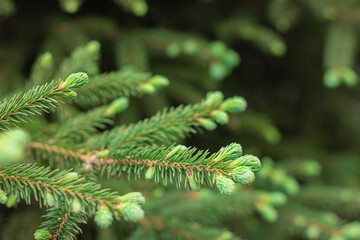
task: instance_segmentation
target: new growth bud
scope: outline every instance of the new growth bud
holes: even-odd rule
[[[51,64],[53,60],[53,56],[52,56],[51,52],[44,52],[46,53],[42,54],[39,60],[41,66],[44,67],[45,67]]]
[[[360,222],[351,222],[353,223],[346,224],[343,229],[343,233],[347,240],[348,239],[359,239],[360,237]]]
[[[217,158],[220,161],[224,161],[233,160],[240,157],[242,153],[242,148],[240,144],[236,143],[232,143],[227,146],[222,148],[221,148],[219,152],[220,152]]]
[[[50,232],[45,229],[38,229],[34,234],[34,236],[35,240],[48,240],[51,236]]]
[[[172,43],[167,47],[166,52],[167,56],[171,58],[175,58],[179,56],[181,51],[181,48],[179,44],[175,42],[173,43]]]
[[[229,118],[228,114],[224,111],[220,110],[216,110],[211,113],[211,117],[217,122],[222,125],[227,124],[229,122]]]
[[[236,52],[233,50],[227,50],[223,58],[224,58],[224,61],[227,66],[231,68],[236,66],[239,65],[240,61],[240,57],[237,52]]]
[[[86,73],[80,72],[78,73],[74,73],[68,76],[64,83],[63,82],[63,87],[68,89],[77,88],[81,87],[87,83],[88,83],[88,76]]]
[[[77,93],[71,90],[70,91],[64,92],[63,93],[68,97],[71,99],[75,99],[77,97]]]
[[[82,210],[82,206],[81,202],[77,199],[74,199],[71,204],[71,210],[75,213],[80,213]]]
[[[349,86],[353,86],[357,84],[358,80],[358,77],[356,73],[353,69],[349,68],[346,68],[342,70],[342,79],[344,83],[345,84]]]
[[[143,92],[147,94],[151,94],[150,95],[156,92],[156,88],[150,83],[149,82],[145,82],[141,84],[140,83],[140,87]]]
[[[97,41],[91,41],[86,44],[86,48],[87,52],[94,54],[98,54],[100,50],[101,46],[99,42]]]
[[[296,179],[290,176],[285,176],[283,180],[280,185],[284,190],[286,192],[291,195],[294,195],[299,192],[300,188],[300,186]]]
[[[140,221],[144,216],[144,212],[142,208],[137,204],[129,202],[125,202],[127,203],[122,203],[118,208],[120,213],[121,213],[125,220],[129,221],[134,222]]]
[[[3,190],[0,190],[0,204],[5,204],[7,201],[8,200],[7,195]]]
[[[24,160],[25,155],[27,146],[30,141],[30,137],[28,133],[26,131],[19,129],[15,129],[13,130],[9,130],[0,135],[0,166],[1,164],[10,163],[14,163],[19,162]]]
[[[222,92],[218,91],[214,91],[212,92],[208,92],[205,98],[206,105],[210,107],[211,108],[215,108],[219,107],[222,103],[224,99],[224,96]]]
[[[215,42],[211,42],[208,47],[210,51],[214,56],[218,57],[222,57],[226,52],[227,48],[225,44],[226,43],[224,43],[220,41],[213,41]]]
[[[114,115],[119,113],[125,110],[129,106],[129,102],[128,98],[124,97],[122,97],[115,100],[111,103],[109,107],[106,111],[105,114],[108,115]]]
[[[134,1],[131,6],[131,11],[132,11],[134,15],[139,16],[137,17],[145,16],[148,10],[148,6],[146,2],[145,1],[141,1],[137,0],[139,1]]]
[[[257,171],[261,167],[261,163],[258,157],[251,155],[245,155],[235,160],[230,164],[235,167],[245,166],[250,168],[252,172],[253,171]]]
[[[152,77],[149,81],[149,83],[153,85],[156,89],[160,89],[165,87],[169,85],[170,82],[169,81],[167,78],[161,75],[156,75]]]
[[[232,232],[229,231],[225,231],[221,233],[222,234],[215,239],[217,240],[231,240],[236,239],[236,238]]]
[[[270,45],[270,52],[276,56],[279,56],[277,57],[283,56],[286,52],[286,45],[281,41],[275,41],[271,44]]]
[[[216,185],[221,194],[229,195],[234,193],[235,189],[235,182],[230,179],[224,176],[219,176],[216,180]]]
[[[16,195],[12,194],[11,193],[8,197],[8,199],[6,203],[6,207],[9,208],[11,208],[15,206],[17,202],[18,199],[17,199]]]
[[[155,170],[153,167],[149,167],[146,172],[145,175],[145,179],[148,180],[152,180],[154,178]]]
[[[266,221],[271,222],[275,222],[278,217],[278,213],[274,207],[270,205],[265,203],[261,203],[261,204],[256,205],[256,207],[258,211]]]
[[[66,12],[72,14],[76,13],[78,10],[80,6],[81,2],[82,1],[70,0],[67,0],[59,2],[61,3],[62,7],[65,11]]]
[[[187,150],[188,148],[186,146],[182,145],[178,145],[176,146],[168,153],[166,157],[168,158],[171,157],[176,154],[180,154]]]
[[[103,205],[99,207],[97,211],[94,219],[97,224],[100,228],[106,228],[110,226],[113,220],[113,215],[108,207],[104,205]]]
[[[227,75],[228,71],[226,65],[220,62],[213,62],[215,63],[211,63],[209,69],[209,74],[212,79],[216,80],[220,80],[224,78]]]
[[[196,41],[190,40],[186,40],[183,45],[184,53],[191,55],[195,54],[198,51],[199,47],[198,43]]]
[[[247,103],[245,99],[243,97],[235,96],[233,97],[228,99],[221,105],[221,109],[229,113],[237,113],[245,111],[247,107]]]
[[[70,172],[66,174],[65,175],[63,179],[65,181],[70,181],[74,180],[78,178],[78,174],[75,172]]]
[[[130,203],[141,204],[145,204],[145,199],[141,193],[139,192],[132,192],[120,197],[120,201],[123,203]]]
[[[50,192],[46,192],[45,198],[47,205],[51,207],[55,205],[55,201],[54,197]]]
[[[208,118],[200,118],[196,120],[200,123],[200,125],[206,129],[206,130],[211,131],[215,129],[216,129],[217,126],[215,122]]]
[[[248,185],[254,182],[255,180],[255,176],[254,174],[249,167],[244,166],[240,166],[242,167],[235,168],[231,175],[233,179],[237,182],[242,184],[246,184]]]
[[[106,149],[108,150],[105,150],[98,152],[96,156],[98,157],[96,158],[107,158],[109,156],[110,150]]]
[[[307,238],[308,239],[319,239],[319,238],[321,235],[321,231],[316,225],[312,225],[308,227],[307,227],[305,231],[305,235]]]
[[[324,76],[324,80],[323,80],[325,85],[330,88],[334,88],[339,86],[341,82],[349,86],[354,86],[358,81],[358,77],[355,71],[350,68],[336,68],[334,69],[328,69],[325,74]]]
[[[199,191],[200,189],[200,184],[197,182],[196,181],[194,177],[195,176],[189,176],[188,178],[190,189],[193,191]]]
[[[263,197],[263,201],[271,205],[275,206],[284,205],[287,201],[287,197],[284,193],[280,192],[268,192],[270,193],[266,193]]]
[[[322,167],[319,162],[318,162],[315,160],[308,159],[310,160],[305,160],[301,165],[300,167],[303,174],[307,176],[315,176],[319,175],[322,169]]]
[[[330,69],[326,71],[323,78],[323,82],[326,87],[331,88],[335,88],[339,86],[341,82],[341,79],[337,72],[338,71],[332,70],[334,69]]]

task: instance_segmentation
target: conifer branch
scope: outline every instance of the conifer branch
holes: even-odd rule
[[[154,199],[146,205],[147,217],[162,217],[166,219],[179,218],[183,221],[200,222],[206,224],[213,224],[218,221],[220,224],[223,218],[231,217],[235,217],[238,219],[245,219],[257,212],[261,212],[258,207],[261,205],[274,209],[273,206],[282,205],[286,203],[286,196],[279,192],[265,192],[253,190],[242,190],[229,196],[220,195],[205,189],[198,192],[182,192],[176,191],[168,193],[167,200],[161,199]],[[230,204],[236,202],[236,205]]]
[[[217,127],[215,121],[220,124],[225,124],[229,121],[227,113],[243,112],[246,108],[246,101],[241,97],[234,97],[223,101],[223,96],[221,92],[209,92],[205,100],[193,105],[181,106],[176,108],[166,109],[152,117],[131,125],[117,127],[100,135],[92,137],[86,142],[85,147],[96,149],[112,149],[125,148],[133,146],[141,146],[157,144],[170,144],[175,141],[185,138],[188,133],[197,133],[197,129],[200,125],[208,130],[213,130]]]
[[[32,68],[32,70],[30,74],[29,81],[28,85],[33,86],[40,85],[45,83],[50,79],[53,72],[54,63],[52,55],[50,52],[45,52],[45,53],[39,56],[36,60]]]
[[[60,65],[58,70],[55,75],[55,79],[63,79],[67,76],[73,72],[86,72],[91,77],[94,75],[99,73],[98,60],[100,52],[100,43],[96,41],[91,41],[84,46],[79,47],[73,51],[70,57],[65,59]]]
[[[33,164],[18,164],[10,166],[4,167],[0,170],[0,183],[4,186],[7,191],[19,191],[21,197],[29,204],[31,201],[32,194],[42,207],[42,199],[45,206],[53,205],[45,197],[47,192],[51,193],[55,199],[63,199],[67,202],[71,202],[76,199],[81,200],[83,204],[87,207],[89,212],[93,212],[97,204],[105,204],[110,207],[114,208],[116,194],[108,191],[100,190],[100,185],[91,183],[81,184],[82,178],[76,177],[72,177],[72,175],[67,175],[71,172],[67,171],[59,172],[50,170],[49,168],[39,167]],[[30,186],[27,188],[24,186]]]
[[[257,171],[260,167],[260,162],[258,158],[250,155],[245,155],[241,157],[242,152],[240,144],[232,144],[219,150],[218,152],[210,155],[208,151],[199,151],[195,148],[188,148],[182,145],[167,147],[154,146],[150,147],[126,149],[110,151],[95,151],[83,154],[70,150],[40,143],[31,143],[29,147],[40,154],[45,154],[45,156],[56,156],[68,161],[74,161],[82,163],[85,168],[96,168],[100,170],[103,175],[112,176],[121,176],[125,171],[130,177],[132,173],[137,177],[141,177],[146,170],[145,178],[166,185],[173,182],[180,188],[182,183],[186,187],[196,191],[200,189],[200,185],[207,185],[212,186],[216,183],[217,188],[224,194],[229,194],[233,192],[235,187],[234,182],[239,182],[243,184],[249,184],[253,182],[255,178],[253,171]]]
[[[222,21],[217,27],[217,31],[219,35],[223,38],[228,39],[234,36],[250,41],[257,47],[261,50],[279,57],[284,55],[286,51],[286,46],[280,35],[279,35],[274,31],[268,28],[262,26],[248,19],[241,18],[237,17],[235,17]]]
[[[29,149],[33,151],[36,155],[43,156],[47,158],[49,158],[52,156],[56,156],[56,159],[62,158],[71,160],[72,161],[81,161],[82,158],[86,157],[86,155],[79,152],[64,148],[53,145],[37,142],[31,142],[29,145]]]
[[[64,82],[57,81],[53,81],[50,83],[38,86],[32,88],[22,95],[19,94],[7,100],[6,99],[0,102],[0,129],[7,129],[11,126],[15,126],[26,122],[30,119],[30,115],[40,115],[40,111],[47,111],[55,107],[59,97],[73,97],[77,95],[71,89],[80,87],[87,83],[88,76],[84,73],[71,74]]]
[[[336,215],[331,212],[324,212],[318,211],[304,207],[300,205],[294,204],[289,205],[291,206],[286,206],[279,209],[279,213],[281,224],[286,225],[287,231],[293,234],[295,232],[303,232],[305,236],[309,239],[317,239],[325,237],[330,238],[335,237],[333,238],[339,237],[347,239],[353,239],[360,236],[358,232],[350,232],[354,226],[350,223],[351,224],[344,224],[340,221]],[[352,235],[354,238],[347,238],[347,234],[348,236]]]
[[[62,144],[67,143],[77,143],[82,142],[91,135],[96,133],[100,130],[105,128],[108,125],[113,124],[112,118],[118,113],[124,111],[128,106],[128,98],[119,98],[111,104],[107,106],[99,107],[88,112],[83,114],[79,114],[73,119],[69,120],[62,125],[55,135],[50,141],[51,144],[62,143]]]
[[[324,64],[326,68],[326,72],[324,75],[324,84],[328,87],[333,88],[339,86],[342,82],[347,85],[354,86],[358,81],[358,77],[356,71],[354,71],[354,63],[356,55],[357,39],[355,28],[351,24],[347,23],[340,22],[332,25],[328,32],[328,37],[326,38],[326,42],[324,52]]]
[[[344,213],[348,215],[359,214],[360,212],[360,191],[357,189],[345,189],[341,187],[325,185],[326,186],[318,185],[311,185],[303,188],[299,200],[303,203],[314,208],[318,208],[324,210]],[[323,196],[326,196],[325,200]]]
[[[195,128],[201,124],[197,120],[204,116],[204,117],[209,116],[211,109],[207,108],[206,104],[203,102],[195,105],[181,106],[176,108],[166,109],[151,118],[140,121],[135,124],[131,124],[127,126],[119,126],[98,136],[90,138],[86,145],[96,149],[109,148],[126,148],[134,145],[137,146],[141,145],[164,144],[169,144],[176,140],[185,138],[187,133],[197,133]]]
[[[240,64],[240,57],[237,52],[227,47],[225,43],[218,41],[211,42],[198,36],[187,34],[166,29],[159,29],[146,29],[132,33],[136,38],[140,39],[144,44],[147,47],[155,53],[165,55],[170,58],[177,58],[181,57],[184,59],[196,64],[200,62],[199,66],[208,66],[209,76],[215,80],[221,80],[230,74],[233,68]]]
[[[124,68],[122,67],[130,66],[135,69],[139,71],[148,71],[149,67],[149,58],[147,49],[141,41],[133,36],[126,35],[118,40],[116,44],[116,60],[118,69]]]
[[[91,107],[105,104],[114,99],[120,97],[137,96],[142,95],[145,93],[150,94],[154,93],[157,89],[161,89],[169,84],[167,79],[161,76],[152,76],[147,73],[138,73],[128,68],[125,68],[116,72],[112,72],[98,75],[93,78],[92,79],[87,86],[79,90],[79,96],[73,101],[78,105],[84,107]]]
[[[46,215],[42,216],[46,219],[42,223],[40,227],[41,229],[45,229],[52,235],[48,240],[67,239],[76,239],[76,235],[81,232],[79,225],[87,222],[87,216],[80,213],[76,214],[70,211],[66,211],[61,209],[55,208],[51,208],[47,210]]]

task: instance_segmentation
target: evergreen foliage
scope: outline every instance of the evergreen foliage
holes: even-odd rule
[[[104,177],[119,176],[124,172],[130,177],[133,173],[137,178],[145,174],[147,180],[153,180],[164,184],[173,183],[178,187],[183,185],[197,191],[200,185],[217,186],[221,193],[230,194],[235,191],[235,182],[244,182],[238,179],[249,173],[236,172],[237,167],[245,166],[251,171],[257,171],[261,162],[255,157],[254,161],[241,161],[242,147],[238,144],[233,143],[213,154],[184,146],[170,143],[183,139],[189,133],[196,133],[201,124],[200,119],[207,118],[223,124],[227,123],[220,120],[216,112],[221,112],[228,120],[228,113],[235,113],[245,111],[246,101],[240,97],[229,99],[224,102],[222,92],[210,92],[205,99],[196,105],[180,106],[175,109],[165,110],[154,117],[129,126],[121,126],[101,132],[115,123],[110,119],[128,107],[129,101],[125,96],[135,95],[142,92],[149,93],[149,88],[145,88],[143,84],[148,84],[156,91],[168,85],[169,81],[163,76],[137,73],[132,70],[124,69],[116,73],[98,75],[87,89],[88,75],[82,72],[70,74],[65,81],[55,81],[31,88],[26,93],[1,102],[0,122],[4,129],[21,124],[25,124],[31,115],[40,115],[40,110],[54,110],[58,97],[69,97],[67,104],[79,105],[73,99],[79,95],[71,89],[86,89],[78,94],[88,94],[87,102],[92,104],[82,105],[89,107],[113,100],[111,104],[91,109],[84,113],[78,112],[64,123],[49,137],[40,136],[40,142],[25,141],[28,149],[27,160],[59,168],[74,168],[76,172],[53,170],[32,163],[26,164],[22,163],[12,164],[6,158],[0,168],[0,182],[3,189],[1,193],[1,201],[10,207],[20,200],[30,205],[32,199],[38,202],[40,207],[44,206],[49,208],[44,221],[34,235],[35,239],[73,239],[81,230],[78,225],[86,222],[88,218],[95,215],[95,221],[100,228],[110,227],[113,219],[137,222],[145,218],[142,206],[145,202],[141,193],[130,193],[123,196],[103,188],[95,182],[97,173]],[[64,60],[60,65],[56,75],[61,76],[71,69],[92,69],[96,58],[91,58],[90,54],[98,52],[99,47],[97,42],[90,42],[84,47],[77,48],[68,59]],[[48,60],[50,55],[43,55],[34,64],[32,76],[41,75],[38,70],[44,57]],[[4,138],[9,141],[12,136],[5,132]],[[95,98],[98,93],[107,100]],[[118,87],[117,91],[113,91],[114,81]],[[66,107],[59,111],[69,111]],[[161,147],[157,144],[169,144]],[[17,160],[22,161],[25,155]],[[34,83],[38,81],[29,80]],[[91,73],[96,74],[97,70]]]
[[[172,2],[137,0],[60,0],[53,2],[21,2],[10,0],[0,0],[0,239],[34,239],[38,240],[61,239],[180,239],[199,240],[203,239],[226,240],[235,239],[315,239],[348,240],[360,239],[360,168],[359,155],[360,129],[357,45],[358,45],[360,6],[358,0],[323,0],[217,1],[213,0]]]

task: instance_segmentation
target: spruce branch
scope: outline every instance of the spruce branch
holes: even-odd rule
[[[79,162],[83,161],[81,159],[87,158],[88,156],[78,151],[74,151],[74,150],[56,146],[57,145],[53,145],[37,142],[31,142],[28,146],[30,151],[34,154],[34,159],[37,160],[42,159],[46,159],[48,163],[52,166],[56,166],[63,161],[67,163],[69,167],[74,165],[75,162]]]
[[[147,73],[138,73],[129,68],[124,68],[116,72],[105,73],[98,75],[91,79],[88,85],[78,91],[79,95],[77,99],[74,100],[74,103],[82,107],[92,107],[107,103],[110,101],[120,97],[137,96],[142,95],[145,93],[150,94],[154,93],[158,89],[163,88],[169,84],[168,80],[164,77],[160,76],[152,76]]]
[[[49,52],[45,52],[45,53],[39,56],[36,60],[32,68],[32,70],[30,74],[29,81],[28,85],[33,86],[40,85],[46,83],[50,78],[53,73],[53,71],[54,63],[52,54]]]
[[[133,146],[141,146],[157,144],[170,144],[177,140],[185,138],[188,133],[196,133],[199,126],[201,126],[208,130],[213,130],[217,127],[215,121],[221,124],[227,123],[228,119],[227,113],[243,112],[246,108],[246,101],[241,97],[236,97],[230,98],[224,101],[223,96],[221,92],[209,92],[205,100],[193,105],[181,106],[174,108],[166,109],[152,117],[127,126],[120,126],[97,136],[92,137],[86,142],[85,147],[97,149],[112,149],[125,148]]]
[[[49,168],[39,167],[34,164],[15,164],[17,165],[3,166],[0,172],[0,181],[6,191],[14,192],[18,191],[21,198],[25,199],[28,204],[31,202],[31,196],[34,195],[36,201],[38,201],[40,205],[50,206],[52,201],[46,197],[46,193],[52,194],[52,198],[61,200],[62,198],[65,202],[69,203],[76,199],[80,199],[85,206],[83,207],[87,207],[89,212],[93,212],[97,204],[104,204],[112,206],[117,194],[108,191],[100,190],[100,185],[90,183],[80,184],[84,179],[77,177],[69,177],[69,171],[57,172],[59,171],[51,171]]]
[[[37,154],[42,155],[47,159],[50,155],[54,158],[53,162],[57,164],[56,160],[60,158],[69,162],[69,165],[74,165],[74,162],[82,163],[82,167],[99,169],[103,175],[112,176],[120,176],[126,172],[130,177],[133,173],[136,178],[144,176],[147,180],[151,180],[166,185],[174,182],[179,189],[182,183],[187,188],[197,191],[201,185],[217,186],[221,193],[230,194],[234,192],[235,188],[235,182],[239,182],[243,184],[249,184],[253,182],[255,178],[253,172],[258,170],[261,164],[258,158],[254,156],[248,155],[241,156],[242,152],[240,145],[234,143],[219,150],[218,152],[211,154],[207,151],[199,151],[195,148],[188,148],[182,145],[166,147],[153,146],[116,150],[93,151],[86,154],[67,149],[40,143],[32,143],[28,146]]]
[[[329,238],[330,239],[356,239],[360,237],[360,233],[357,229],[359,228],[359,222],[352,222],[345,224],[339,219],[337,215],[331,212],[327,212],[320,211],[313,209],[308,208],[298,204],[293,204],[279,208],[279,213],[280,221],[282,225],[286,226],[286,231],[292,234],[295,232],[302,233],[309,239]]]
[[[149,68],[149,58],[147,49],[141,41],[135,37],[126,35],[126,36],[120,38],[116,43],[116,50],[115,50],[118,69],[128,66],[130,66],[139,71],[147,71]]]
[[[286,51],[286,46],[281,36],[271,29],[262,26],[251,20],[237,17],[232,17],[232,18],[224,20],[218,24],[217,29],[218,34],[221,38],[228,39],[234,36],[238,37],[251,42],[262,51],[269,53],[275,56],[280,57],[284,55]]]
[[[56,133],[54,137],[50,140],[51,144],[62,143],[62,144],[77,143],[85,141],[89,136],[96,133],[100,130],[105,128],[108,125],[113,124],[112,118],[118,113],[124,111],[128,106],[128,98],[123,97],[113,101],[110,105],[96,108],[87,112],[83,114],[78,114],[74,119],[70,119],[62,125]]]
[[[129,201],[125,196],[121,197],[115,192],[110,192],[109,189],[101,189],[101,185],[91,182],[84,182],[85,179],[70,171],[52,171],[48,168],[38,166],[34,164],[16,164],[9,166],[1,166],[0,175],[0,183],[5,191],[10,192],[16,192],[20,198],[25,200],[27,204],[30,204],[32,195],[39,203],[40,207],[43,205],[49,207],[53,206],[58,208],[63,206],[63,210],[75,213],[85,213],[90,216],[94,215],[100,206],[106,206],[116,219],[120,219],[123,216],[126,220],[137,221],[142,217],[138,215],[134,215],[141,210],[140,206],[144,201],[128,206],[126,213],[122,209]]]
[[[184,192],[178,191],[168,192],[166,200],[159,198],[151,199],[147,204],[145,210],[148,218],[157,218],[161,217],[167,219],[180,218],[182,222],[200,222],[209,225],[207,224],[221,223],[224,218],[233,217],[240,219],[245,219],[259,211],[258,206],[262,204],[272,207],[279,205],[283,205],[285,202],[286,196],[278,192],[267,192],[252,190],[241,190],[232,195],[228,196],[220,195],[212,191],[204,189],[199,192]],[[235,202],[238,204],[231,204]]]
[[[158,183],[166,184],[174,182],[179,189],[183,184],[185,188],[190,188],[191,190],[198,191],[201,185],[213,186],[215,184],[222,194],[230,194],[234,192],[235,188],[235,182],[250,183],[254,180],[253,175],[248,173],[253,171],[257,171],[260,167],[260,162],[258,158],[254,157],[250,159],[247,155],[240,157],[242,153],[241,146],[233,143],[219,150],[218,152],[211,154],[207,151],[199,151],[195,148],[188,148],[182,145],[167,147],[161,147],[157,146],[131,149],[100,152],[97,155],[99,159],[92,159],[93,164],[98,164],[102,174],[110,176],[120,176],[124,173],[130,175],[134,174],[136,178],[145,175],[147,180],[153,180]],[[247,169],[246,173],[244,172],[239,172],[239,168]],[[246,182],[249,177],[252,178]]]
[[[73,72],[87,72],[91,77],[94,75],[99,73],[99,69],[97,61],[99,57],[100,49],[100,43],[96,41],[91,41],[84,46],[79,47],[73,51],[70,57],[65,59],[60,65],[58,70],[55,75],[55,79],[63,79],[67,76]]]
[[[40,115],[40,111],[47,111],[55,108],[59,97],[74,97],[74,93],[71,89],[80,87],[87,83],[88,76],[84,73],[78,73],[72,74],[63,82],[59,81],[54,81],[38,86],[32,88],[23,94],[19,94],[7,100],[6,99],[0,102],[0,130],[9,129],[10,127],[26,123],[30,119],[30,115]]]
[[[354,68],[354,63],[356,55],[357,40],[357,36],[356,32],[355,27],[350,24],[341,22],[340,23],[336,22],[330,27],[326,41],[324,52],[324,63],[326,70],[323,81],[326,86],[332,88],[339,86],[342,82],[349,86],[354,86],[358,81],[358,77]]]
[[[147,48],[157,54],[164,55],[173,59],[181,57],[183,59],[187,60],[193,64],[197,64],[208,67],[208,71],[211,78],[215,80],[221,80],[230,74],[233,68],[240,64],[240,57],[237,52],[228,48],[224,42],[218,41],[211,42],[198,36],[170,30],[158,28],[159,29],[145,29],[136,31],[136,33],[131,33],[136,38],[141,40]]]
[[[81,233],[81,229],[78,225],[87,223],[88,215],[80,213],[77,214],[70,211],[63,210],[58,208],[48,208],[46,215],[43,216],[44,220],[40,226],[40,230],[47,231],[52,235],[47,239],[51,240],[62,239],[76,239],[77,234]]]
[[[314,208],[318,208],[324,210],[337,212],[351,216],[355,214],[357,216],[360,212],[360,192],[358,189],[348,188],[344,188],[336,186],[322,185],[313,185],[302,188],[301,195],[299,195],[299,200],[303,203]],[[323,197],[326,196],[326,198]]]

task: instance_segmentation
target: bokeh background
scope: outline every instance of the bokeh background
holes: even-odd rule
[[[209,90],[221,90],[227,98],[239,94],[247,99],[249,109],[240,115],[231,116],[229,124],[211,131],[189,137],[183,144],[214,151],[232,142],[240,142],[246,154],[254,154],[262,159],[263,165],[254,184],[239,190],[235,196],[225,197],[206,189],[196,193],[176,190],[174,186],[164,187],[144,182],[105,180],[101,183],[123,193],[136,190],[142,192],[147,196],[146,215],[155,222],[160,217],[176,225],[185,234],[173,233],[170,228],[151,225],[147,228],[125,223],[113,224],[111,231],[97,229],[94,224],[84,225],[80,239],[204,239],[189,233],[205,231],[219,231],[217,239],[229,239],[233,236],[249,239],[360,239],[360,157],[360,90],[357,82],[359,66],[357,49],[360,23],[360,0],[274,0],[270,1],[198,0],[169,1],[155,0],[102,0],[17,1],[0,0],[0,94],[5,97],[25,86],[33,63],[38,56],[47,51],[53,54],[55,65],[77,48],[95,40],[101,43],[100,72],[107,72],[130,66],[139,71],[147,71],[168,77],[171,82],[170,86],[155,95],[131,100],[130,108],[116,120],[120,123],[129,123],[151,116],[165,107],[193,103],[202,99]],[[36,205],[28,207],[21,203],[15,208],[0,207],[0,239],[30,239],[40,223],[42,211]],[[34,121],[27,129],[34,135],[43,122]]]

